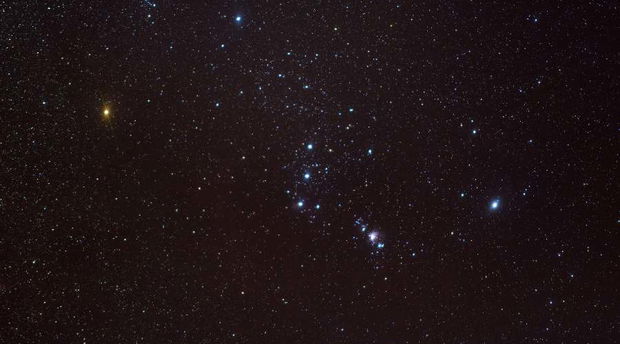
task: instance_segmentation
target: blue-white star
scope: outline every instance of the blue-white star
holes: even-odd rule
[[[235,22],[240,23],[242,21],[242,17],[240,16],[236,16],[235,18]]]
[[[308,150],[312,150],[313,148],[313,144],[312,143],[308,143],[310,144],[306,144],[308,145],[306,146]]]
[[[378,234],[375,232],[371,232],[368,236],[371,242],[373,242],[378,238]]]
[[[309,178],[310,180],[310,173],[305,173],[304,175],[304,179],[308,180]]]
[[[500,201],[496,199],[491,202],[490,207],[491,210],[495,210],[499,207]]]

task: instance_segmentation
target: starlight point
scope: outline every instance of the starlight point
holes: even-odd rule
[[[493,200],[490,205],[491,210],[496,210],[499,206],[500,203],[499,200],[495,199],[497,200]]]
[[[107,104],[103,109],[101,114],[104,120],[106,120],[110,119],[112,113],[111,109]]]

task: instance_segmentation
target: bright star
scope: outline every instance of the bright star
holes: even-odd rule
[[[369,239],[373,242],[378,238],[378,234],[375,232],[373,232],[368,235]]]
[[[303,201],[298,201],[297,206],[301,208],[302,206],[303,208],[304,202]]]
[[[307,145],[307,149],[310,150],[314,149],[313,148],[313,143],[312,145],[311,143]]]
[[[490,208],[493,210],[497,209],[499,206],[499,200],[493,200],[490,205]]]
[[[377,245],[377,249],[378,247],[379,249],[384,247],[384,243],[378,243]]]
[[[367,153],[368,155],[372,155],[373,151],[372,149],[368,149]]]
[[[315,207],[315,209],[318,209],[316,210],[320,209],[320,205],[318,204],[316,204]]]
[[[236,15],[235,20],[237,23],[241,22],[242,18],[241,16],[237,16]]]
[[[310,178],[310,174],[309,173],[305,173],[304,175],[304,179],[309,179]]]

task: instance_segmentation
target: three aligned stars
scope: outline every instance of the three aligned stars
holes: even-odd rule
[[[383,237],[377,230],[369,231],[368,225],[360,218],[355,221],[355,225],[362,234],[363,232],[362,238],[366,238],[371,247],[378,249],[383,249],[386,244],[382,241]],[[488,200],[487,206],[489,211],[494,213],[500,211],[500,206],[501,202],[499,197],[494,197]],[[302,180],[307,183],[311,183],[313,178],[311,171],[306,170],[301,173]],[[307,142],[303,144],[303,146],[307,152],[312,152],[316,149],[316,144],[312,142]],[[296,207],[304,212],[307,207],[306,201],[302,199],[298,199],[296,202]],[[369,157],[374,153],[372,148],[367,148],[366,153]],[[467,192],[460,192],[460,198],[465,198]],[[315,209],[317,210],[321,207],[316,203]],[[352,237],[355,239],[360,238],[357,236]],[[477,130],[473,132],[476,134]],[[290,191],[286,192],[290,194]]]
[[[367,234],[367,237],[371,245],[379,249],[384,248],[385,244],[381,241],[379,241],[379,234],[377,231],[373,231]],[[104,104],[101,111],[101,116],[104,121],[110,121],[112,114],[112,110],[110,104]],[[493,198],[488,205],[490,211],[495,211],[499,210],[500,204],[500,198]],[[367,225],[362,223],[361,218],[355,222],[363,234],[367,229]],[[316,147],[313,143],[307,143],[305,146],[306,150],[311,151]],[[311,175],[308,171],[303,174],[303,179],[306,181],[310,181]],[[296,204],[298,208],[304,208],[305,204],[304,200],[298,200]],[[366,154],[372,155],[373,151],[372,149],[368,149]],[[320,209],[320,205],[317,204],[313,207],[317,210]],[[465,196],[465,193],[460,193],[461,198]],[[236,21],[240,21],[240,17],[236,17]]]

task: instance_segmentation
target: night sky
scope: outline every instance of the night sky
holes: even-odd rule
[[[379,343],[612,343],[620,337],[620,223],[618,190],[619,7],[615,1],[259,1],[56,1],[24,0],[0,3],[0,343]]]

